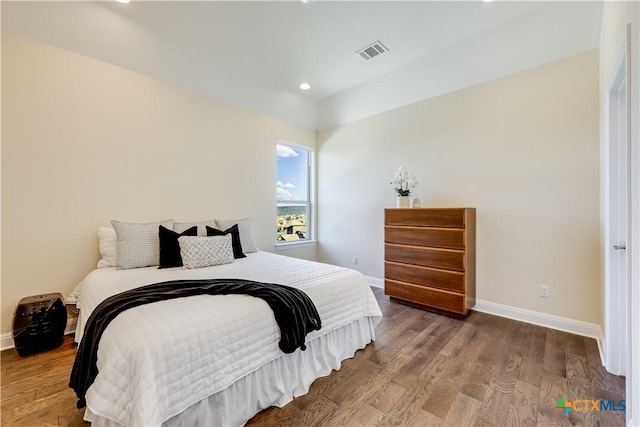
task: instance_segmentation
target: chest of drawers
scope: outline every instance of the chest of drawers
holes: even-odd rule
[[[420,305],[422,307],[458,317],[465,316],[475,303],[475,208],[415,208],[411,209],[385,209],[385,294],[397,299]]]

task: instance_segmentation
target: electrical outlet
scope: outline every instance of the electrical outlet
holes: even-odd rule
[[[539,289],[539,296],[545,298],[549,298],[550,296],[550,287],[546,285],[541,285]]]
[[[357,265],[358,263],[358,257],[356,256],[354,256],[352,261],[354,265]]]

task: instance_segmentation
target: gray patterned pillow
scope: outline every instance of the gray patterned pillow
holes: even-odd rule
[[[237,220],[215,220],[217,225],[215,228],[222,230],[226,230],[232,227],[233,225],[238,224],[240,239],[244,254],[245,253],[259,252],[255,240],[252,222],[252,218],[244,218]]]
[[[224,236],[201,237],[199,236],[182,236],[178,238],[179,245],[184,267],[188,269],[200,268],[209,266],[233,263],[234,258],[231,233]]]
[[[173,229],[174,220],[166,220],[161,222],[149,223],[128,223],[113,220],[111,223],[116,232],[118,244],[118,269],[128,269],[159,265],[159,226],[161,225],[169,229]]]

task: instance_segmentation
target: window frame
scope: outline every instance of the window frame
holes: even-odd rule
[[[277,251],[308,246],[316,245],[315,232],[315,195],[316,191],[315,187],[316,183],[315,174],[316,169],[315,164],[316,160],[315,151],[315,147],[302,144],[281,138],[277,138],[276,143],[276,151],[278,145],[288,146],[299,150],[303,150],[307,152],[307,200],[279,200],[276,194],[276,221],[278,216],[277,212],[279,205],[305,205],[307,214],[306,220],[307,224],[307,238],[303,240],[285,242],[275,241],[275,247]],[[278,168],[277,164],[278,160],[276,152],[276,184],[278,181],[277,172]]]

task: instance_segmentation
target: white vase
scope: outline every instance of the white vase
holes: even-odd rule
[[[397,208],[409,208],[410,206],[410,196],[397,196]]]

